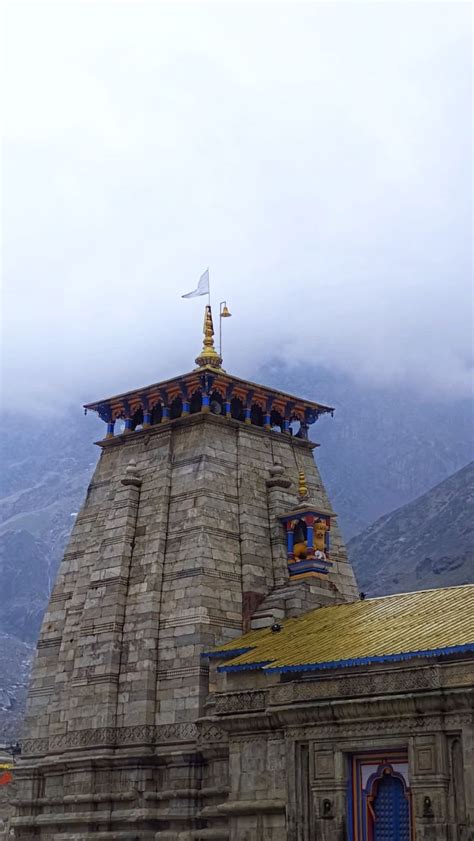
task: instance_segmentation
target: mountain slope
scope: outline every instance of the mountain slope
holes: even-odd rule
[[[0,631],[0,742],[13,743],[17,739],[21,729],[21,725],[26,697],[27,686],[34,653],[34,647]]]
[[[45,607],[55,578],[56,572],[76,514],[82,502],[89,479],[99,453],[92,443],[93,438],[102,434],[102,424],[92,419],[87,420],[78,412],[70,416],[39,419],[26,417],[19,422],[7,413],[2,414],[3,431],[0,454],[1,463],[0,506],[0,631],[26,642],[35,642]]]
[[[474,462],[471,463],[414,501],[379,519],[368,528],[349,542],[348,549],[361,589],[371,595],[385,594],[427,588],[458,585],[474,581]]]
[[[91,442],[102,436],[102,424],[93,418],[84,419],[80,409],[64,416],[50,417],[13,416],[7,412],[1,413],[2,435],[0,444],[0,741],[13,741],[19,736],[29,674],[35,644],[42,618],[56,574],[76,513],[81,505],[98,453]]]
[[[310,436],[321,445],[315,455],[333,507],[338,514],[338,522],[347,541],[381,516],[414,499],[461,468],[473,459],[473,405],[468,399],[454,401],[424,400],[407,388],[389,386],[382,388],[356,382],[345,376],[324,368],[308,365],[302,377],[301,369],[274,364],[260,371],[257,380],[335,407],[334,418],[324,416],[310,428]]]

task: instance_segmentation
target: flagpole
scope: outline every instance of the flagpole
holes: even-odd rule
[[[209,307],[211,307],[210,288],[210,281],[209,266],[207,270],[208,272],[208,303]]]
[[[222,356],[222,301],[219,306],[219,355]]]

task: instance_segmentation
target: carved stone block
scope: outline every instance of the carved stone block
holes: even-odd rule
[[[334,760],[334,754],[332,750],[321,750],[314,747],[314,776],[315,780],[333,778],[335,773]]]

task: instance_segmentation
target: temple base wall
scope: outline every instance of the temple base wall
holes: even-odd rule
[[[272,678],[244,673],[223,676],[219,690],[208,697],[207,716],[195,723],[151,730],[132,728],[114,735],[106,732],[88,733],[89,749],[84,745],[42,758],[22,762],[18,772],[17,818],[12,819],[16,837],[22,841],[91,841],[96,838],[105,841],[204,841],[312,841],[313,837],[325,841],[366,841],[352,829],[356,782],[353,772],[357,762],[390,763],[408,778],[412,830],[417,841],[471,841],[474,824],[473,712],[473,663],[459,660],[450,663],[426,662],[406,666],[343,670],[315,679],[270,682]],[[113,737],[129,744],[113,745]]]

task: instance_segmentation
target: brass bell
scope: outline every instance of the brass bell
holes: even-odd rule
[[[227,307],[226,303],[225,303],[220,316],[224,318],[231,317],[231,314]]]

